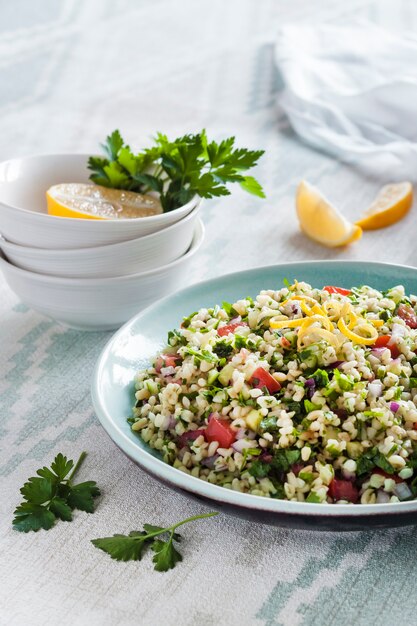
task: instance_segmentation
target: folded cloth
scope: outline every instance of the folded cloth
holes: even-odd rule
[[[393,178],[409,177],[417,180],[417,39],[410,35],[400,37],[364,21],[348,25],[286,25],[280,30],[275,49],[275,59],[283,87],[279,94],[278,101],[298,135],[312,145],[348,161],[359,161],[364,165],[385,163]]]

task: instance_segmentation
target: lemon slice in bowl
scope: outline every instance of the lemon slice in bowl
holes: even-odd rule
[[[329,247],[337,247],[346,245],[358,239],[362,236],[362,231],[361,227],[348,221],[320,192],[320,191],[305,181],[301,181],[297,189],[296,198],[296,209],[301,229],[306,235],[317,242]]]
[[[64,183],[51,186],[46,193],[48,214],[55,216],[77,218],[106,220],[111,219],[129,219],[160,214],[162,210],[159,200],[151,196],[129,191],[107,188],[94,184],[70,183]]]
[[[402,182],[395,184],[390,184],[383,187],[378,194],[374,201],[356,224],[364,230],[372,230],[385,227],[395,223],[404,217],[410,209],[413,203],[413,189],[410,182]]]

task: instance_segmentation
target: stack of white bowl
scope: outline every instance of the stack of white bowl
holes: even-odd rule
[[[144,307],[184,285],[191,258],[200,246],[204,236],[204,227],[198,216],[200,203],[198,198],[173,211],[143,218],[103,220],[56,217],[47,214],[45,193],[53,184],[88,181],[87,155],[58,155],[35,156],[0,163],[0,267],[11,289],[30,307],[56,320],[72,327],[90,330],[112,329],[119,326]]]

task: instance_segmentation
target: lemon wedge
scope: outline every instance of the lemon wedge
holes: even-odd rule
[[[413,189],[410,182],[403,182],[395,184],[390,184],[383,187],[378,194],[375,200],[365,212],[363,216],[356,224],[364,230],[372,230],[385,227],[397,222],[407,214],[413,203]]]
[[[312,239],[328,247],[337,247],[346,245],[358,239],[362,236],[362,231],[361,227],[350,222],[314,187],[305,181],[301,181],[298,187],[296,197],[296,209],[302,231]]]
[[[64,183],[51,186],[46,193],[48,213],[53,216],[92,219],[129,219],[159,214],[163,211],[158,199],[130,191],[106,188],[95,184]]]

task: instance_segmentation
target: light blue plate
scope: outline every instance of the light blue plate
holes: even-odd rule
[[[323,261],[308,261],[263,267],[224,276],[192,286],[155,303],[128,322],[112,337],[99,358],[92,381],[92,399],[98,418],[113,441],[134,461],[153,476],[175,488],[209,501],[212,507],[226,509],[233,513],[274,524],[316,529],[328,529],[349,530],[361,528],[395,526],[414,523],[417,518],[417,501],[374,505],[335,505],[291,502],[238,493],[185,474],[166,464],[132,431],[126,420],[130,415],[134,400],[133,378],[138,370],[149,365],[153,356],[165,346],[168,331],[179,326],[183,317],[202,307],[209,307],[224,300],[231,302],[246,296],[254,297],[263,289],[280,289],[284,279],[304,281],[316,287],[331,285],[348,288],[366,284],[382,290],[402,283],[408,293],[417,293],[417,268],[369,262]]]

